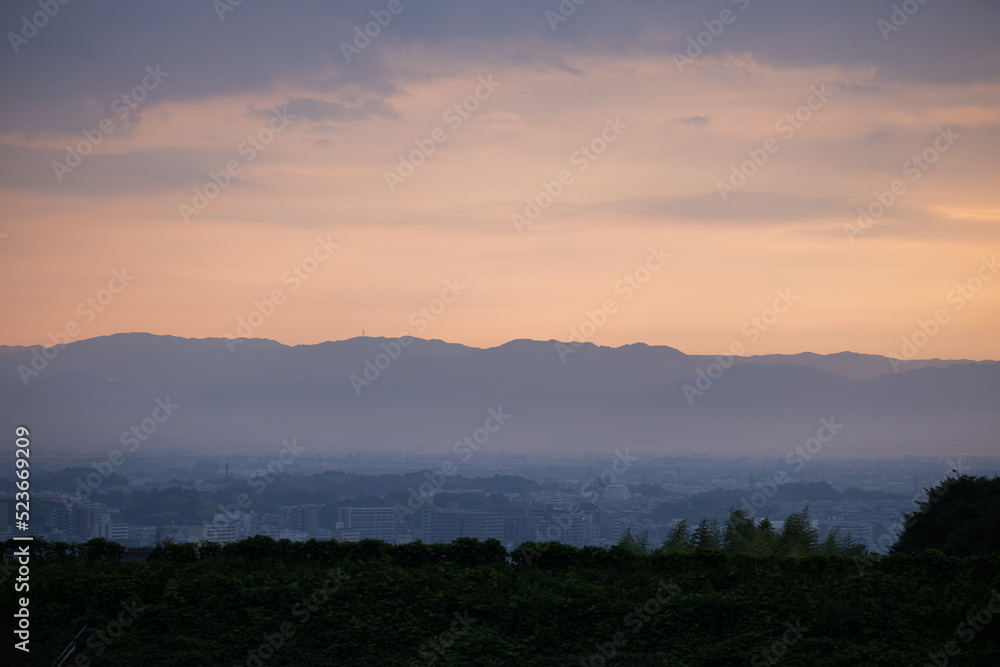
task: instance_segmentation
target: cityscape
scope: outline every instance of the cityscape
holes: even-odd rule
[[[806,506],[821,540],[837,529],[874,553],[888,553],[905,518],[930,489],[951,474],[1000,474],[994,458],[959,454],[953,459],[907,456],[894,460],[815,460],[795,471],[782,460],[687,458],[644,460],[625,449],[601,461],[594,457],[532,459],[523,455],[482,454],[455,479],[435,470],[432,455],[399,457],[350,455],[339,459],[300,456],[286,466],[279,461],[241,456],[210,459],[188,456],[130,459],[95,492],[85,482],[96,468],[70,467],[65,469],[84,494],[46,489],[45,473],[39,473],[34,497],[41,506],[52,506],[50,514],[34,524],[37,535],[53,541],[81,542],[100,537],[134,549],[151,548],[161,541],[229,543],[259,535],[275,539],[352,541],[373,539],[399,545],[416,540],[442,544],[460,537],[499,540],[508,550],[528,541],[556,541],[579,547],[607,547],[618,543],[627,529],[634,535],[646,531],[652,544],[661,544],[681,519],[693,524],[703,517],[724,522],[731,509],[742,509],[755,519],[769,518],[779,529],[784,518]],[[217,503],[208,519],[196,520],[192,516],[156,525],[138,525],[125,520],[130,498],[137,490],[183,489],[196,493],[206,506],[228,490],[233,500]],[[332,470],[352,475],[356,497],[337,497],[333,505],[310,503],[277,505],[266,493],[269,485],[294,487],[297,476],[319,475]],[[0,523],[6,527],[2,539],[13,536],[11,490],[0,491]],[[386,483],[370,491],[364,489],[366,476],[398,476],[381,506],[374,501]]]

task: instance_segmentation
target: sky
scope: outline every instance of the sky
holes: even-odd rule
[[[854,351],[906,358],[1000,359],[1000,168],[1000,2],[979,0],[781,2],[383,0],[350,2],[236,0],[102,3],[11,0],[0,9],[0,86],[0,302],[5,306],[0,345],[48,345],[132,330],[188,337],[263,337],[289,344],[406,334],[487,348],[518,338],[578,340],[613,346],[643,342],[700,354],[724,354],[739,342],[746,354]]]

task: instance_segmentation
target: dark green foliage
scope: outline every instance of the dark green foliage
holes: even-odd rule
[[[731,511],[729,519],[727,520],[724,538],[724,547],[727,552],[734,553],[750,553],[757,529],[752,518],[751,519],[743,509]]]
[[[720,549],[722,546],[722,532],[717,519],[713,518],[710,522],[707,518],[702,518],[692,535],[691,543],[694,548],[715,549]]]
[[[91,561],[95,560],[104,559],[117,562],[125,552],[125,548],[118,543],[109,541],[103,538],[94,538],[81,545],[77,545],[77,554]]]
[[[644,530],[637,535],[633,535],[631,531],[631,527],[627,527],[619,541],[617,546],[625,550],[635,553],[645,554],[652,550],[649,539],[648,530]]]
[[[808,505],[798,512],[792,513],[784,522],[778,542],[778,547],[780,555],[799,557],[805,556],[815,552],[818,545],[818,532],[811,527],[808,511]]]
[[[919,510],[905,516],[904,529],[892,550],[897,553],[916,553],[929,549],[936,549],[946,554],[960,556],[1000,552],[1000,477],[972,476],[958,473],[957,477],[949,476],[934,488],[928,490],[928,499],[917,503]]]
[[[682,519],[670,531],[661,549],[671,551],[688,551],[691,547],[691,530],[687,521]]]
[[[925,551],[874,556],[836,531],[820,544],[806,507],[788,517],[778,532],[766,518],[756,525],[742,510],[731,511],[724,527],[705,517],[694,530],[680,521],[661,548],[651,552],[647,534],[627,531],[616,547],[579,549],[560,543],[525,543],[509,555],[499,542],[461,539],[449,544],[272,540],[260,536],[232,544],[160,544],[147,561],[124,561],[121,546],[99,539],[75,545],[37,540],[31,544],[32,664],[48,665],[82,627],[91,627],[69,665],[389,665],[747,665],[872,665],[953,664],[1000,665],[1000,554],[995,552],[997,481],[963,475],[944,483],[918,513],[909,516],[901,550]],[[4,542],[2,571],[9,584],[15,565],[11,555],[24,543]],[[0,589],[0,603],[12,610],[20,593],[7,584]],[[199,498],[175,489],[166,494],[182,504]],[[983,554],[962,557],[945,554],[936,545]]]
[[[865,555],[868,551],[863,544],[857,543],[849,533],[845,535],[840,535],[840,528],[836,526],[828,535],[820,547],[820,553],[825,556],[840,555],[850,556],[852,557]]]
[[[731,509],[724,531],[715,519],[703,518],[696,529],[692,532],[686,521],[682,519],[670,532],[659,551],[687,551],[695,548],[722,549],[731,554],[745,554],[757,556],[787,556],[799,558],[810,555],[833,555],[860,556],[866,553],[865,547],[854,542],[850,535],[841,537],[837,529],[822,544],[818,544],[818,532],[812,528],[807,505],[801,510],[789,516],[781,532],[776,532],[769,519],[763,519],[757,526],[744,510]]]
[[[263,656],[262,665],[550,665],[762,665],[782,638],[795,636],[776,665],[922,665],[955,640],[962,651],[953,664],[1000,664],[1000,613],[972,632],[966,619],[1000,600],[1000,554],[957,559],[935,552],[857,560],[840,556],[761,557],[708,549],[646,553],[627,547],[577,549],[560,543],[526,544],[509,556],[497,542],[457,541],[451,544],[406,544],[273,541],[259,536],[236,544],[164,545],[146,562],[122,562],[100,541],[74,547],[37,541],[31,549],[32,664],[48,665],[83,625],[105,631],[126,614],[128,625],[108,644],[79,645],[91,665],[258,665],[250,656]],[[747,538],[749,527],[735,513],[726,533]],[[0,597],[5,609],[13,609],[14,587],[4,585]],[[19,543],[3,543],[5,566]],[[756,525],[754,538],[777,535]]]

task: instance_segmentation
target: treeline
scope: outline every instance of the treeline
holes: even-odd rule
[[[691,551],[697,549],[720,549],[728,553],[760,556],[799,557],[814,555],[827,555],[860,556],[866,553],[865,545],[856,542],[850,534],[841,534],[838,527],[831,531],[821,543],[818,531],[812,527],[808,506],[793,513],[784,522],[779,532],[766,517],[757,523],[743,510],[731,510],[728,520],[722,525],[714,518],[710,520],[705,516],[693,530],[686,520],[681,520],[672,528],[662,546],[654,551],[646,531],[634,536],[629,528],[620,542],[625,547],[639,552],[662,551]]]
[[[461,539],[449,544],[272,540],[258,536],[232,544],[160,544],[145,561],[129,562],[122,546],[99,539],[78,545],[31,542],[29,589],[0,586],[0,601],[11,610],[20,596],[30,599],[31,664],[48,665],[78,635],[69,665],[141,666],[342,664],[355,666],[454,665],[482,666],[615,665],[900,665],[1000,665],[1000,480],[961,475],[944,480],[906,520],[895,554],[866,554],[836,536],[819,544],[805,508],[789,517],[780,532],[734,509],[723,526],[705,517],[692,531],[679,523],[662,546],[650,545],[648,535],[629,533],[613,548],[577,548],[561,543],[524,543],[509,553],[499,542]],[[26,544],[12,540],[3,544],[3,579],[23,576],[14,557]]]
[[[662,502],[650,511],[650,518],[663,521],[684,519],[690,523],[697,522],[703,517],[722,519],[728,515],[730,508],[742,508],[754,492],[745,490],[716,488],[708,491],[697,493],[683,500]],[[905,496],[883,491],[867,491],[852,487],[839,491],[826,481],[817,482],[794,482],[778,485],[773,497],[768,499],[773,502],[809,502],[855,500],[902,500]],[[757,512],[766,516],[774,507],[766,506]]]
[[[686,552],[658,549],[646,554],[625,543],[608,549],[576,548],[560,543],[526,543],[509,553],[498,542],[463,539],[447,545],[276,541],[257,536],[234,544],[161,544],[145,562],[121,562],[119,546],[97,540],[74,547],[37,542],[32,547],[31,574],[32,663],[48,665],[81,629],[86,628],[68,665],[380,665],[754,665],[920,665],[957,647],[963,664],[997,664],[1000,659],[1000,618],[985,620],[991,604],[1000,609],[1000,555],[954,558],[932,551],[917,555],[853,558],[841,556],[762,557],[701,548]],[[0,598],[13,609],[13,586],[4,586]],[[4,543],[5,564],[20,544]]]

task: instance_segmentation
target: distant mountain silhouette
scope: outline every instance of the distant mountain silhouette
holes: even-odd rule
[[[822,418],[834,418],[845,426],[821,451],[828,456],[988,453],[997,451],[1000,416],[1000,363],[914,359],[895,371],[886,357],[850,353],[773,355],[729,359],[685,354],[675,348],[637,344],[615,348],[520,339],[487,350],[420,338],[400,347],[395,339],[364,337],[312,345],[287,346],[270,340],[189,339],[132,332],[80,341],[57,350],[19,347],[0,347],[0,400],[5,433],[20,423],[31,425],[37,444],[84,451],[121,448],[121,434],[151,415],[158,397],[181,405],[142,446],[244,451],[278,451],[281,439],[296,437],[315,453],[364,449],[448,453],[451,443],[481,427],[491,407],[513,415],[484,447],[529,452],[546,450],[608,452],[624,447],[648,454],[784,454],[816,433]]]

